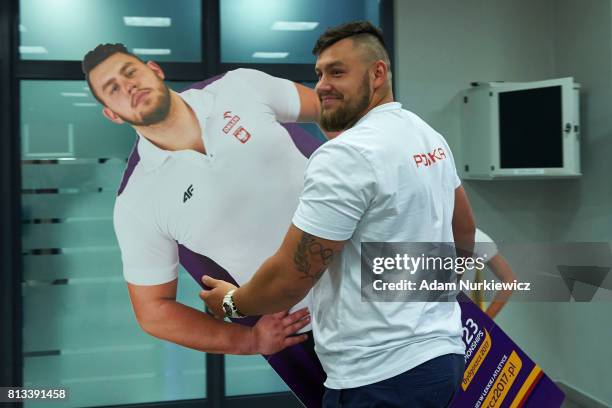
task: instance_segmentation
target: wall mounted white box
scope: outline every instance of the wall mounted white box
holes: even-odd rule
[[[461,128],[461,141],[462,163],[457,165],[462,179],[486,180],[501,179],[566,178],[580,177],[580,160],[579,85],[569,77],[542,81],[514,83],[504,82],[479,83],[462,93]]]

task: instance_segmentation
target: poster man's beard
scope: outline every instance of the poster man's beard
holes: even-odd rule
[[[169,113],[171,104],[171,97],[169,89],[163,82],[159,90],[162,92],[155,102],[153,109],[147,113],[143,114],[140,120],[126,118],[119,115],[124,121],[132,125],[141,127],[154,125],[159,123],[166,119]]]

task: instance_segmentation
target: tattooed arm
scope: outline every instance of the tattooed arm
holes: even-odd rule
[[[246,315],[259,315],[287,310],[302,300],[342,249],[345,242],[322,239],[302,231],[292,224],[279,250],[262,264],[250,281],[235,291],[233,296],[234,302],[240,312]],[[206,278],[203,283],[215,289],[211,291],[204,291],[202,297],[213,312],[218,315],[223,315],[220,307],[223,297],[231,287],[210,278]]]
[[[280,248],[274,255],[264,262],[250,281],[234,293],[234,301],[238,309],[244,314],[255,315],[285,310],[293,306],[306,296],[308,292],[316,283],[333,260],[343,248],[345,242],[332,241],[319,238],[302,231],[292,224]]]

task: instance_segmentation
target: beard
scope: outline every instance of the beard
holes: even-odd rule
[[[319,118],[319,123],[324,130],[331,132],[342,131],[351,127],[360,119],[360,115],[369,105],[371,95],[370,88],[370,81],[367,71],[356,96],[353,100],[345,100],[344,104],[337,107],[335,111],[327,111],[322,106]],[[340,95],[343,101],[345,95]]]
[[[142,127],[155,125],[166,119],[170,111],[171,99],[170,90],[163,81],[160,81],[160,85],[157,89],[159,92],[159,96],[151,103],[152,107],[147,111],[142,113],[140,120],[133,118],[128,118],[117,115],[124,121],[134,126]]]

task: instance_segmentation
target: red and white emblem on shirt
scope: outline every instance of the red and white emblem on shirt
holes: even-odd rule
[[[446,158],[446,155],[442,147],[434,149],[430,154],[430,152],[419,154],[413,155],[414,160],[417,168],[422,165],[426,167],[433,165],[437,162],[442,160]]]
[[[241,118],[237,115],[233,115],[231,111],[226,111],[224,114],[224,119],[229,119],[228,123],[223,127],[222,131],[227,134],[237,125]],[[243,126],[239,126],[233,133],[234,137],[244,144],[250,139],[251,135]]]

